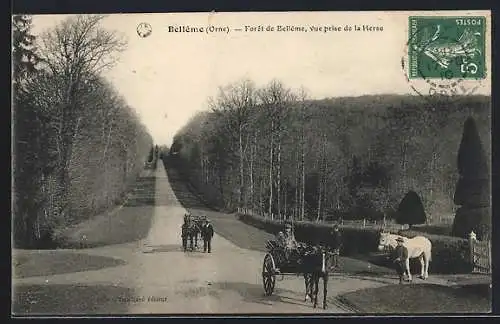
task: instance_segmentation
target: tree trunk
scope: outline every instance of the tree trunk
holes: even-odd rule
[[[250,191],[251,205],[252,211],[254,208],[254,168],[253,164],[254,160],[255,144],[255,134],[253,139],[254,139],[250,148],[251,149],[250,156]]]
[[[273,196],[273,154],[273,133],[272,133],[274,126],[273,121],[271,124],[270,151],[270,157],[269,178],[269,184],[270,188],[269,201],[269,214],[272,220],[273,218],[272,210]]]
[[[204,160],[204,156],[202,148],[200,148],[200,153],[199,160],[201,172],[200,179],[201,177],[200,181],[201,185],[205,185],[206,184],[205,179],[205,173]]]
[[[323,179],[323,147],[322,147],[320,152],[320,156],[319,156],[317,161],[318,171],[318,202],[317,217],[316,219],[318,222],[321,218],[322,197],[322,195],[323,187],[322,189]],[[322,142],[322,146],[324,145]]]
[[[287,189],[288,189],[286,184],[285,182],[284,199],[283,204],[284,210],[283,214],[285,221],[288,217],[287,210]]]
[[[69,180],[69,176],[68,171],[65,164],[60,164],[56,171],[56,177],[55,200],[54,207],[52,212],[52,216],[55,223],[54,225],[64,224],[66,220],[68,205],[68,196]]]
[[[223,172],[221,166],[219,166],[218,174],[219,182],[219,187],[221,198],[223,203],[225,203],[224,190],[223,185],[224,187],[223,180]]]
[[[301,194],[301,209],[300,218],[303,222],[305,215],[305,135],[304,122],[303,122],[301,138],[301,165],[302,169]]]
[[[407,190],[407,158],[406,154],[407,146],[405,138],[403,138],[402,141],[403,141],[401,145],[401,166],[402,172],[401,176],[403,184],[402,183],[403,188],[400,188],[405,191]]]
[[[282,215],[281,196],[282,192],[281,187],[281,139],[278,140],[278,144],[277,151],[278,149],[277,156],[277,201],[278,219],[282,219]]]
[[[305,152],[303,149],[302,154],[302,180],[301,187],[302,185],[301,194],[301,219],[303,222],[305,215]]]
[[[325,134],[324,139],[323,145],[322,164],[322,185],[323,195],[322,193],[323,201],[323,205],[322,218],[324,222],[325,218],[325,207],[323,206],[328,206],[327,195],[326,196],[327,190],[327,169],[328,165],[327,162],[326,153],[327,139]]]
[[[317,216],[316,221],[319,221],[321,213],[322,197],[322,192],[321,183],[322,183],[321,179],[319,179],[318,184],[318,201]]]
[[[326,158],[324,160],[323,183],[323,193],[324,205],[328,206],[327,202],[327,180],[326,171],[328,166]],[[322,216],[324,222],[325,220],[325,208],[323,208],[323,212]]]
[[[297,150],[296,158],[297,164],[296,162],[295,171],[295,192],[294,207],[294,211],[293,215],[294,219],[296,219],[298,214],[299,208],[299,186],[300,182],[299,177],[299,170],[300,166],[299,161],[299,153]]]
[[[259,200],[259,213],[262,215],[264,215],[265,212],[264,207],[264,198],[262,195],[262,194],[264,190],[264,178],[263,176],[260,180]]]
[[[243,162],[244,164],[243,152],[242,131],[242,127],[240,124],[239,131],[239,164],[240,178],[238,204],[238,208],[242,208],[243,199],[244,193],[244,167]]]

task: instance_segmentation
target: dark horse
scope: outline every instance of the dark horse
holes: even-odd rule
[[[189,243],[190,249],[193,250],[198,247],[198,236],[199,236],[201,232],[200,227],[197,223],[189,218],[189,215],[186,214],[184,219],[184,223],[182,226],[182,232],[181,234],[182,238],[182,242],[184,251],[188,250],[187,249],[187,244],[189,240]]]
[[[309,296],[315,309],[317,307],[318,301],[319,280],[323,278],[323,309],[327,309],[327,296],[329,272],[333,265],[333,253],[329,252],[326,248],[320,247],[309,247],[303,257],[303,273],[305,281],[305,287],[306,289],[305,302]]]

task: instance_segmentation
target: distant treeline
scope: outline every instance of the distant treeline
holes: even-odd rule
[[[37,49],[34,36],[30,32],[31,18],[27,16],[15,16],[13,24],[14,97],[13,112],[14,116],[13,167],[14,186],[13,193],[13,228],[14,244],[19,247],[41,247],[46,244],[52,245],[60,231],[71,224],[88,218],[122,201],[127,188],[136,178],[143,167],[153,143],[151,137],[135,112],[101,75],[101,71],[114,63],[116,53],[123,49],[124,43],[115,34],[100,27],[102,17],[82,15],[65,20],[42,35]]]
[[[267,217],[319,220],[342,218],[346,219],[391,217],[405,193],[412,189],[419,194],[424,204],[428,220],[432,221],[440,215],[451,216],[454,212],[453,197],[457,181],[457,153],[461,139],[465,120],[472,115],[476,121],[486,153],[490,156],[490,98],[485,96],[451,97],[433,97],[386,95],[335,98],[320,100],[308,100],[305,90],[295,91],[275,80],[259,90],[252,81],[242,80],[221,89],[217,97],[212,100],[210,110],[197,115],[175,136],[171,151],[172,160],[196,188],[213,204],[231,210],[244,207]]]

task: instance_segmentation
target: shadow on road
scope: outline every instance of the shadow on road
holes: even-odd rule
[[[127,263],[120,259],[86,254],[69,251],[55,251],[18,251],[13,257],[13,263],[15,267],[13,270],[13,278],[24,278],[38,276],[49,276],[59,274],[86,271],[100,270],[104,268],[121,266]]]
[[[94,285],[90,286],[82,285],[14,285],[12,299],[12,313],[19,316],[34,315],[96,315],[123,314],[127,313],[129,301],[133,299],[134,291],[130,288],[105,285]]]
[[[392,284],[396,283],[398,279],[394,275],[394,279],[386,276],[382,277],[380,274],[370,273],[364,273],[360,272],[362,273],[344,273],[346,274],[341,273],[333,275],[331,279],[334,279],[332,280],[334,283],[335,278],[346,279],[344,280],[355,279],[362,280],[376,283],[385,284]]]
[[[170,244],[166,245],[157,245],[149,246],[148,252],[151,253],[157,253],[176,252],[183,252],[182,246],[178,244]]]
[[[211,287],[222,290],[228,290],[236,292],[242,297],[245,302],[261,304],[270,306],[279,303],[298,305],[303,306],[308,304],[300,300],[304,296],[300,296],[294,291],[276,288],[272,296],[265,296],[263,288],[261,284],[252,284],[240,282],[214,282]],[[294,298],[279,296],[284,293],[291,294],[295,294]]]
[[[169,245],[168,245],[149,246],[143,250],[144,255],[145,254],[160,253],[170,253],[175,252],[180,253],[178,252],[184,253],[185,256],[189,258],[205,258],[206,253],[201,252],[203,251],[198,249],[183,251],[183,250],[182,246],[173,244]]]

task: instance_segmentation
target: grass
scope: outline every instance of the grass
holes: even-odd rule
[[[130,196],[123,206],[113,212],[100,215],[65,230],[61,232],[58,239],[60,248],[89,248],[137,241],[146,237],[150,228],[155,206],[155,177],[141,177],[138,180]]]
[[[85,286],[87,285],[54,285],[15,285],[13,289],[12,308],[12,313],[16,315],[82,315],[97,314],[101,315],[112,314],[122,314],[127,313],[128,307],[126,300],[133,296],[134,291],[130,288],[101,285]]]
[[[153,214],[154,207],[152,206],[147,208],[143,207],[124,207],[115,215],[107,217],[96,218],[91,222],[87,222],[70,231],[65,233],[60,246],[64,248],[90,248],[108,245],[125,243],[137,241],[147,236],[150,226]]]
[[[487,313],[491,312],[491,290],[487,284],[452,287],[432,284],[405,284],[403,285],[391,285],[375,288],[371,288],[347,293],[337,297],[340,301],[359,312],[368,313],[383,313],[387,314],[400,313],[465,313]]]
[[[42,251],[19,250],[14,253],[13,260],[13,278],[24,278],[38,276],[47,276],[59,274],[83,271],[89,271],[102,269],[108,267],[114,267],[126,264],[126,262],[121,260],[107,257],[91,255],[69,251]]]

